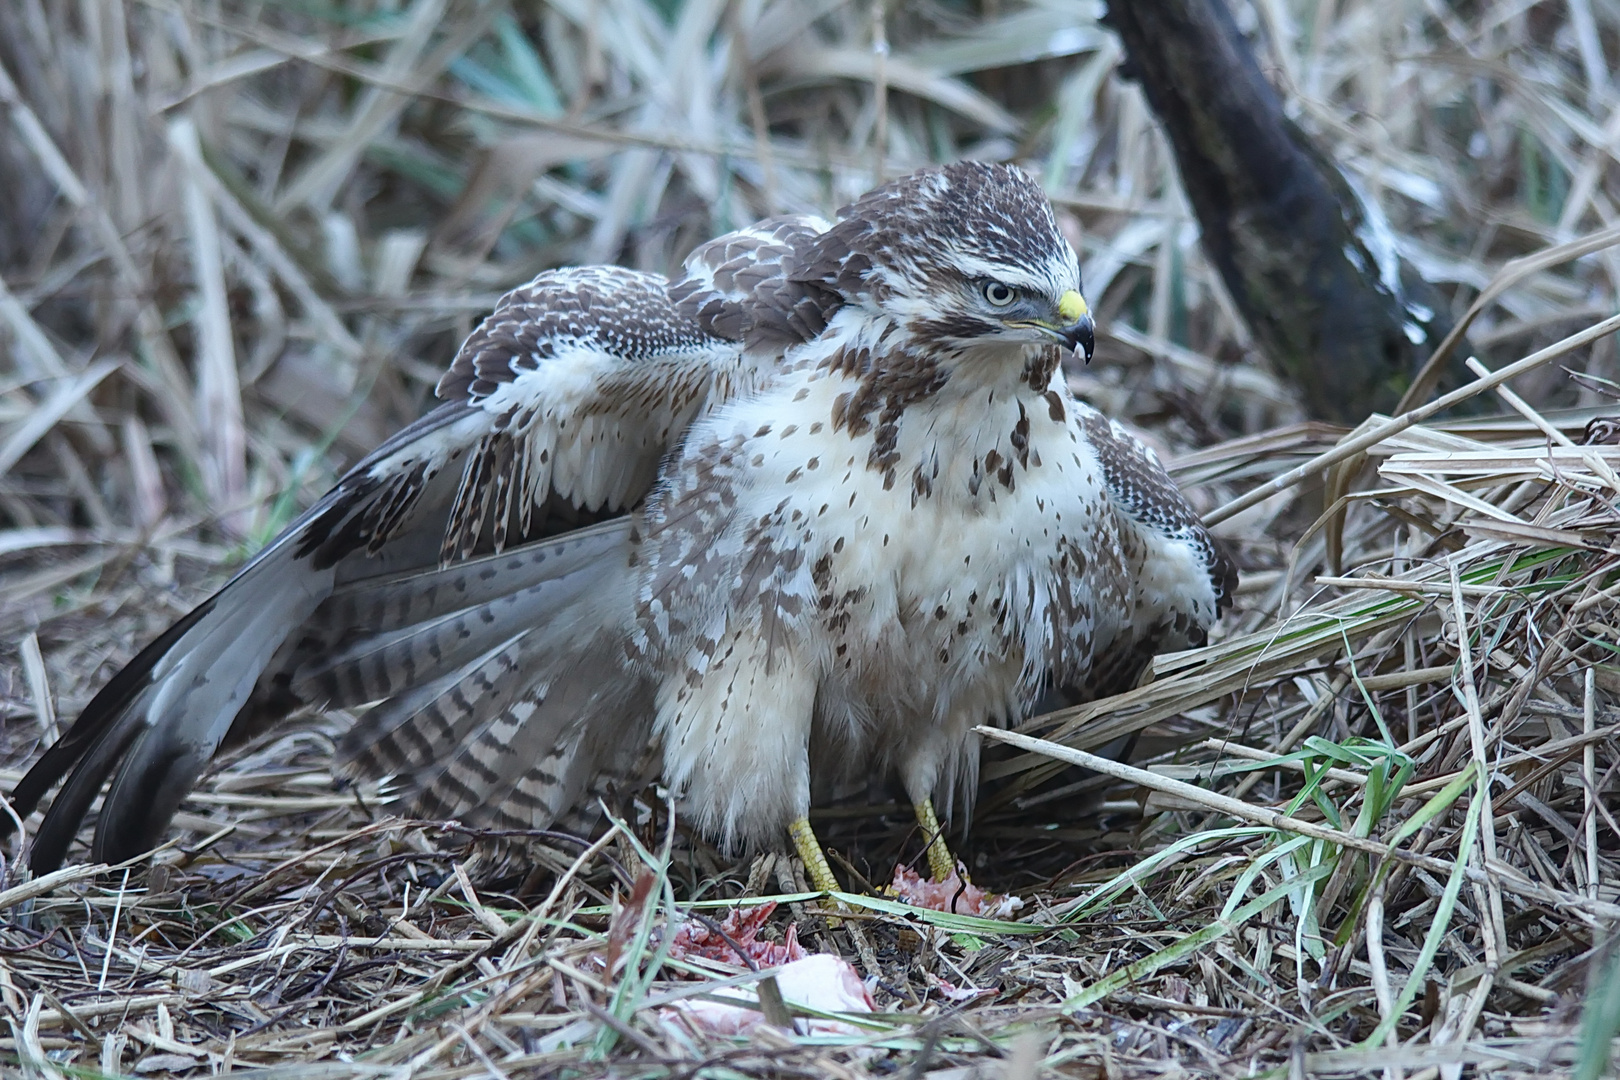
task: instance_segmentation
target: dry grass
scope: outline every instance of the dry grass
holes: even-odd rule
[[[502,290],[553,264],[608,260],[667,270],[699,239],[773,211],[831,209],[884,175],[956,155],[1017,159],[1041,174],[1079,244],[1104,339],[1075,389],[1161,440],[1179,478],[1238,548],[1247,573],[1237,610],[1208,649],[1160,659],[1155,682],[1117,699],[1031,722],[1020,747],[994,751],[967,853],[976,876],[1029,900],[1019,924],[980,923],[850,895],[854,914],[827,930],[787,864],[730,864],[652,807],[598,849],[542,836],[527,874],[479,861],[464,833],[387,820],[369,792],[337,790],[326,769],[343,716],[306,717],[225,763],[187,805],[157,868],[69,869],[50,882],[0,881],[0,997],[11,1024],[0,1065],[43,1076],[278,1068],[296,1076],[818,1076],[1457,1075],[1457,1068],[1540,1076],[1601,1059],[1608,1032],[1578,1033],[1591,965],[1620,910],[1617,891],[1620,641],[1619,450],[1579,445],[1591,417],[1615,412],[1617,249],[1620,9],[1607,2],[1252,1],[1237,7],[1298,120],[1334,152],[1400,253],[1446,290],[1488,370],[1512,369],[1513,381],[1459,392],[1498,419],[1374,418],[1353,433],[1301,421],[1291,394],[1252,352],[1200,250],[1162,138],[1089,3],[674,0],[260,4],[195,0],[6,0],[0,11],[0,342],[0,685],[7,784],[108,675],[389,430],[420,412],[452,347]],[[657,1022],[659,1004],[714,987],[666,955],[667,929],[694,907],[775,892],[788,899],[771,924],[848,957],[874,983],[879,1009],[864,1037],[693,1038]],[[848,880],[878,882],[921,849],[898,807],[860,805],[822,814]],[[1064,757],[1135,735],[1136,772],[1065,773]],[[939,980],[988,991],[966,1002],[941,997]]]

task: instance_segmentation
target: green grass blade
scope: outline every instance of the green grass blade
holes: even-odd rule
[[[1408,978],[1391,1011],[1361,1045],[1368,1047],[1383,1045],[1425,983],[1440,945],[1448,929],[1466,873],[1466,869],[1477,832],[1482,801],[1475,800],[1468,808],[1456,860],[1433,918],[1425,935],[1423,946]]]
[[[1332,870],[1331,864],[1323,864],[1277,886],[1240,908],[1229,918],[1221,918],[1166,948],[1122,968],[1069,998],[1063,1003],[1062,1010],[1066,1013],[1077,1011],[1165,967],[1179,962],[1206,945],[1239,930],[1247,921],[1285,897],[1292,891],[1326,877]]]
[[[1579,1051],[1572,1080],[1597,1080],[1608,1071],[1612,1055],[1612,1041],[1620,1032],[1620,952],[1610,957],[1603,976],[1592,989],[1583,1014]]]

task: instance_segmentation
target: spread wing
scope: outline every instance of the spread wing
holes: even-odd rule
[[[60,778],[68,777],[35,834],[30,862],[38,872],[59,866],[83,818],[110,775],[114,777],[97,823],[94,856],[111,862],[139,853],[160,839],[176,809],[223,740],[253,733],[303,704],[393,702],[378,722],[412,743],[418,759],[442,763],[527,698],[535,678],[506,672],[512,656],[534,657],[540,641],[591,640],[594,628],[580,621],[613,617],[587,603],[625,574],[628,526],[603,525],[573,542],[566,530],[625,513],[647,494],[662,459],[696,414],[766,378],[780,351],[747,347],[768,323],[777,332],[805,314],[783,301],[758,320],[739,316],[751,286],[768,294],[797,227],[767,223],[763,233],[723,238],[693,252],[691,273],[673,290],[664,278],[609,266],[550,271],[508,294],[465,343],[437,389],[442,405],[380,446],[211,597],[144,650],[109,682],[12,792],[15,810],[25,819]],[[462,778],[449,809],[487,796]],[[510,566],[491,557],[521,542],[530,556]],[[464,685],[497,685],[498,693],[461,693]]]
[[[501,551],[513,535],[529,536],[549,507],[567,507],[594,514],[624,512],[649,490],[661,459],[701,408],[746,388],[754,374],[738,345],[710,334],[672,299],[668,282],[663,277],[612,267],[589,267],[546,273],[507,295],[466,342],[437,388],[441,399],[464,402],[488,416],[489,428],[469,450],[443,537],[441,561],[464,558],[475,552],[486,524],[492,528],[494,550]]]
[[[465,401],[491,415],[492,423],[466,464],[445,535],[440,559],[464,558],[475,549],[486,519],[492,523],[494,551],[505,547],[511,529],[528,536],[536,514],[555,500],[587,512],[623,512],[648,492],[662,457],[700,410],[750,390],[770,374],[785,348],[820,334],[835,300],[791,280],[795,254],[828,226],[814,217],[784,217],[765,221],[699,246],[686,260],[684,277],[670,286],[662,277],[611,267],[587,267],[545,275],[506,296],[466,343],[437,389],[441,399]]]

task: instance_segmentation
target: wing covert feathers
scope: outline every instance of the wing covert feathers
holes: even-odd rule
[[[487,527],[492,550],[501,552],[515,536],[531,536],[538,512],[555,496],[585,510],[623,512],[647,495],[663,456],[674,448],[695,416],[759,385],[777,366],[785,349],[819,335],[842,300],[824,288],[794,279],[795,257],[829,226],[813,217],[785,217],[763,222],[702,245],[687,259],[685,276],[673,285],[660,276],[614,267],[583,267],[549,271],[507,294],[466,341],[436,390],[442,400],[476,408],[489,416],[489,426],[468,449],[440,551],[441,564],[466,558],[478,549]]]
[[[749,350],[780,352],[818,336],[842,301],[836,293],[795,279],[799,255],[831,226],[820,218],[801,215],[768,219],[701,245],[685,260],[686,275],[669,290],[676,307],[713,337],[743,344]]]
[[[489,527],[493,551],[503,551],[514,534],[527,536],[535,526],[535,513],[554,494],[585,510],[622,512],[641,499],[654,481],[658,463],[701,409],[724,399],[750,382],[740,347],[709,332],[674,300],[663,277],[614,267],[586,267],[546,272],[505,296],[463,346],[436,391],[441,399],[473,405],[492,417],[490,428],[469,451],[440,550],[441,563],[468,557]]]
[[[1087,440],[1094,449],[1113,503],[1135,523],[1164,537],[1182,540],[1199,552],[1207,568],[1216,600],[1217,614],[1229,607],[1238,585],[1238,570],[1231,557],[1205,526],[1152,450],[1122,425],[1088,407],[1081,411]]]

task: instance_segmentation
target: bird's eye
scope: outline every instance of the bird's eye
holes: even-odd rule
[[[997,307],[1004,307],[1012,303],[1017,297],[1017,290],[1010,286],[996,281],[989,281],[983,287],[983,295],[990,304]]]

